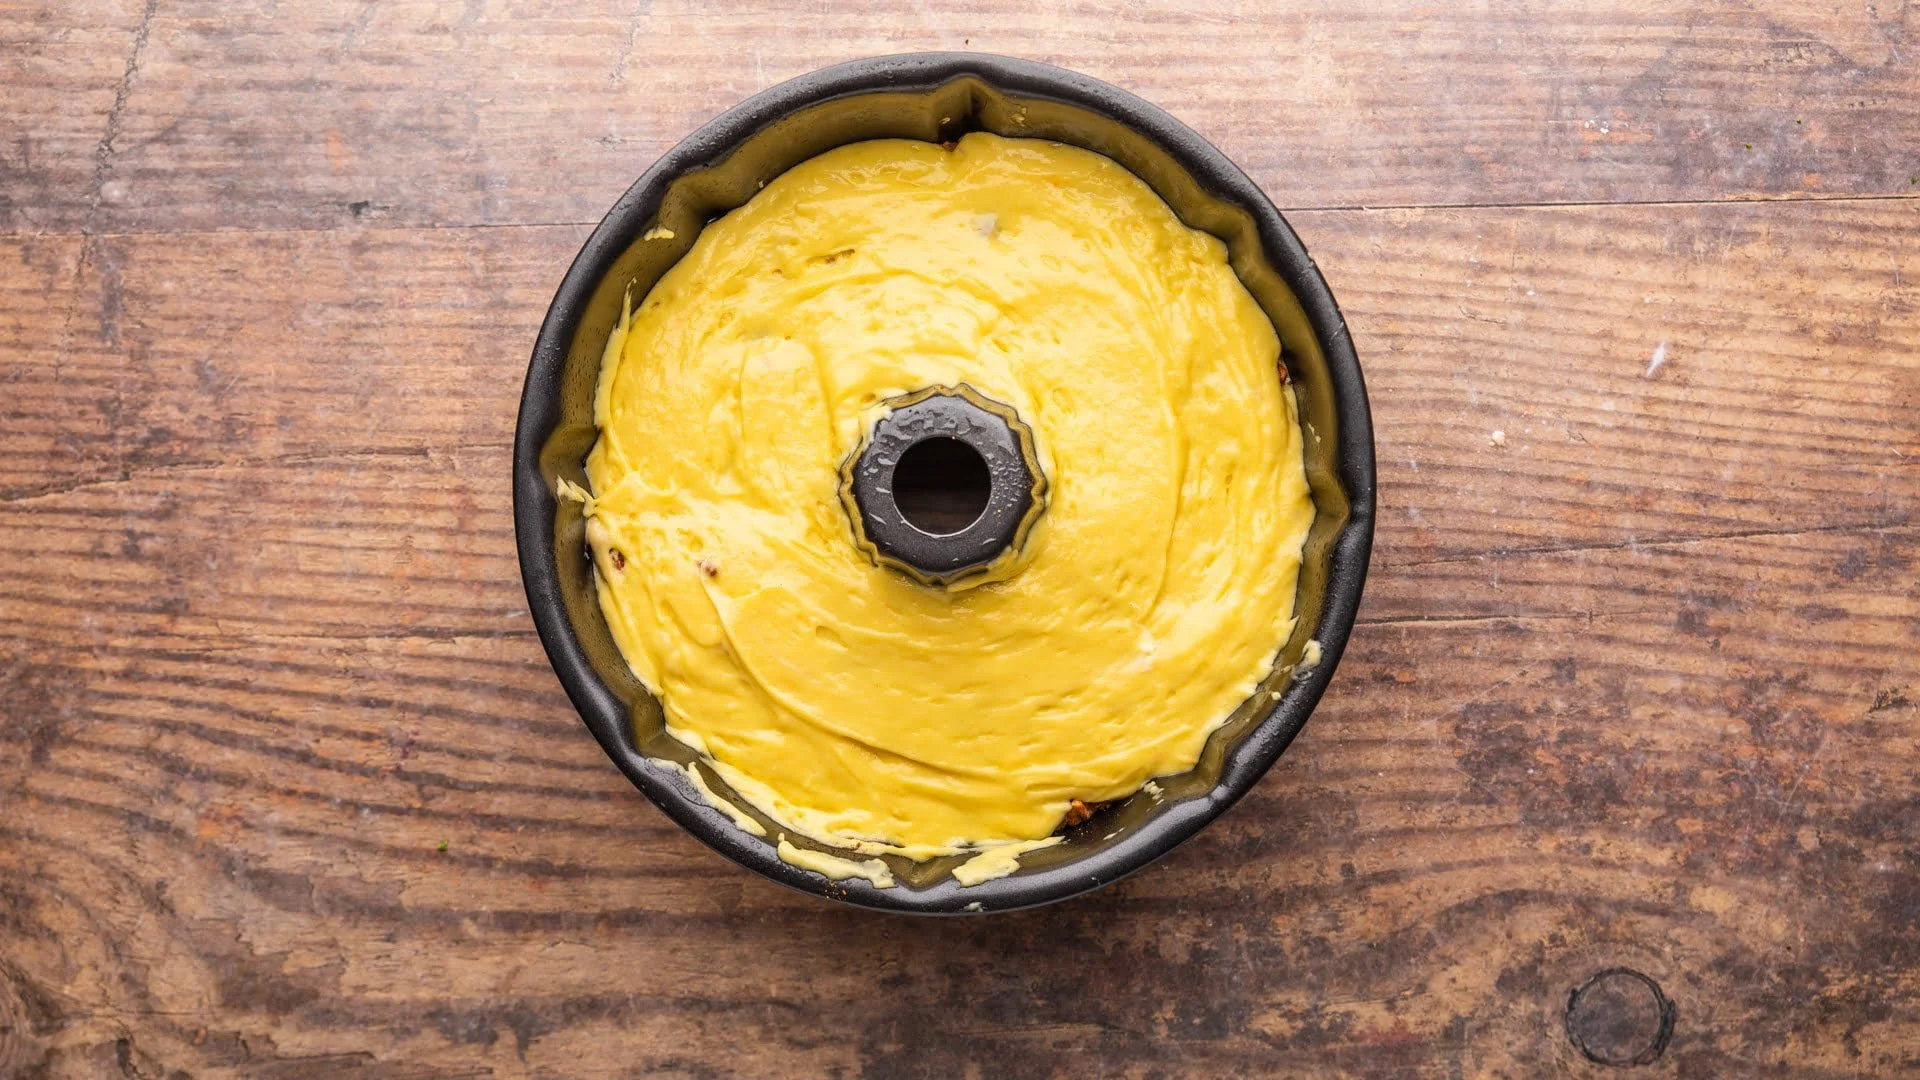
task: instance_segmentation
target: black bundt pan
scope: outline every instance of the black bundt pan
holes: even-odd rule
[[[925,52],[863,60],[816,71],[751,97],[696,131],[659,160],[621,197],[583,246],[558,289],[533,350],[515,437],[513,488],[518,553],[532,615],[556,673],[596,739],[626,776],[672,819],[723,855],[781,884],[846,903],[896,912],[950,914],[1023,908],[1062,899],[1117,880],[1169,851],[1238,801],[1281,755],[1321,697],[1350,635],[1369,563],[1375,496],[1375,463],[1369,409],[1357,357],[1333,296],[1298,238],[1261,190],[1216,148],[1159,108],[1112,86],[1070,71],[1002,56]],[[944,142],[976,130],[1056,140],[1105,154],[1147,181],[1187,224],[1225,240],[1232,266],[1277,328],[1304,423],[1306,468],[1317,513],[1306,547],[1297,600],[1298,626],[1270,679],[1210,740],[1197,767],[1101,812],[1051,848],[1028,854],[1012,876],[963,889],[948,876],[958,857],[917,864],[889,857],[898,885],[880,890],[857,878],[837,883],[779,860],[773,839],[746,834],[698,796],[683,773],[659,762],[693,762],[694,754],[664,733],[661,708],[624,664],[598,607],[579,508],[554,496],[558,479],[585,484],[583,461],[596,436],[591,409],[602,352],[629,288],[637,301],[687,251],[704,224],[747,201],[761,185],[797,163],[843,144],[885,136]],[[1317,667],[1295,670],[1309,638],[1321,643]],[[656,223],[675,232],[670,242],[640,240]],[[724,798],[732,793],[707,769],[707,783]]]

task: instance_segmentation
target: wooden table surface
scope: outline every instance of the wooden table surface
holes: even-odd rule
[[[1250,4],[685,2],[0,0],[0,1015],[0,1077],[1610,1076],[1603,1059],[1655,1058],[1621,1075],[1708,1077],[1913,1075],[1920,1061],[1920,9],[1880,0],[1824,14],[1797,0]],[[670,824],[611,767],[568,705],[531,629],[510,532],[508,448],[527,352],[554,287],[589,228],[642,168],[701,122],[754,90],[836,60],[927,47],[1007,52],[1074,67],[1155,100],[1217,143],[1286,209],[1344,305],[1371,387],[1380,456],[1381,526],[1361,622],[1328,697],[1294,747],[1244,803],[1170,857],[1115,887],[1053,908],[980,920],[917,921],[834,907],[742,872]]]

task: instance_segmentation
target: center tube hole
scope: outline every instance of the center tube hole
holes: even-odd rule
[[[914,444],[901,456],[892,476],[892,494],[899,511],[909,524],[927,534],[941,536],[962,532],[975,523],[986,509],[991,491],[991,474],[980,453],[963,441],[949,437],[936,437]]]

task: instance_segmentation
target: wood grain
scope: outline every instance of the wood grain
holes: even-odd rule
[[[89,0],[82,10],[68,10],[64,5],[10,2],[0,6],[0,101],[0,226],[10,231],[34,231],[87,224],[98,206],[102,189],[112,182],[114,154],[127,148],[121,131],[137,70],[138,43],[143,45],[152,5],[143,8],[137,0]],[[107,190],[117,196],[122,185]]]
[[[1656,980],[1677,1010],[1672,1044],[1635,1075],[1848,1077],[1920,1071],[1920,764],[1920,208],[1891,164],[1916,133],[1904,8],[1824,16],[1771,7],[1387,10],[1067,9],[1045,17],[1008,6],[523,11],[492,3],[195,8],[161,1],[148,8],[1,9],[0,113],[32,134],[0,146],[0,603],[0,1077],[1605,1076],[1566,1037],[1568,993],[1598,971],[1627,966]],[[738,870],[676,829],[612,770],[565,701],[533,635],[515,565],[507,491],[511,421],[534,328],[585,226],[660,147],[763,82],[850,54],[946,44],[1052,57],[1138,88],[1200,126],[1290,205],[1410,204],[1290,214],[1342,301],[1367,370],[1381,452],[1381,532],[1361,621],[1328,699],[1274,773],[1225,818],[1148,871],[1074,903],[981,921],[914,922],[829,907]],[[1742,123],[1767,157],[1747,170],[1714,138]],[[1605,102],[1623,103],[1604,139],[1574,124]]]
[[[1216,0],[1180,5],[1075,3],[1035,6],[983,0],[935,5],[659,2],[528,5],[508,0],[380,3],[157,3],[126,76],[110,161],[94,189],[63,183],[70,158],[41,156],[21,165],[28,204],[0,222],[131,231],[337,226],[362,221],[434,225],[595,221],[640,170],[685,133],[743,96],[820,66],[857,57],[927,48],[1006,52],[1064,65],[1116,83],[1163,105],[1217,143],[1287,208],[1913,194],[1920,167],[1900,134],[1920,124],[1920,66],[1913,65],[1914,13],[1895,2],[1821,12],[1792,1],[1570,5],[1542,3],[1252,5]],[[23,70],[28,102],[68,110],[70,71]],[[54,21],[91,24],[91,1]]]
[[[0,434],[0,494],[17,497],[158,467],[193,470],[232,461],[352,453],[408,452],[509,440],[527,351],[559,276],[586,230],[561,226],[545,230],[351,231],[212,235],[184,245],[172,239],[111,236],[0,240],[0,265],[21,268],[0,299],[24,343],[30,334],[47,354],[7,373],[19,390],[20,416]],[[84,439],[91,454],[70,449]]]

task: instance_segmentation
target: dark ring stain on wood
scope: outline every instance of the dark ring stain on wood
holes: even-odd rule
[[[1597,973],[1570,993],[1566,1009],[1566,1031],[1575,1045],[1590,1061],[1611,1066],[1645,1065],[1659,1058],[1672,1038],[1676,1017],[1676,1007],[1654,980],[1631,968],[1614,968]]]

